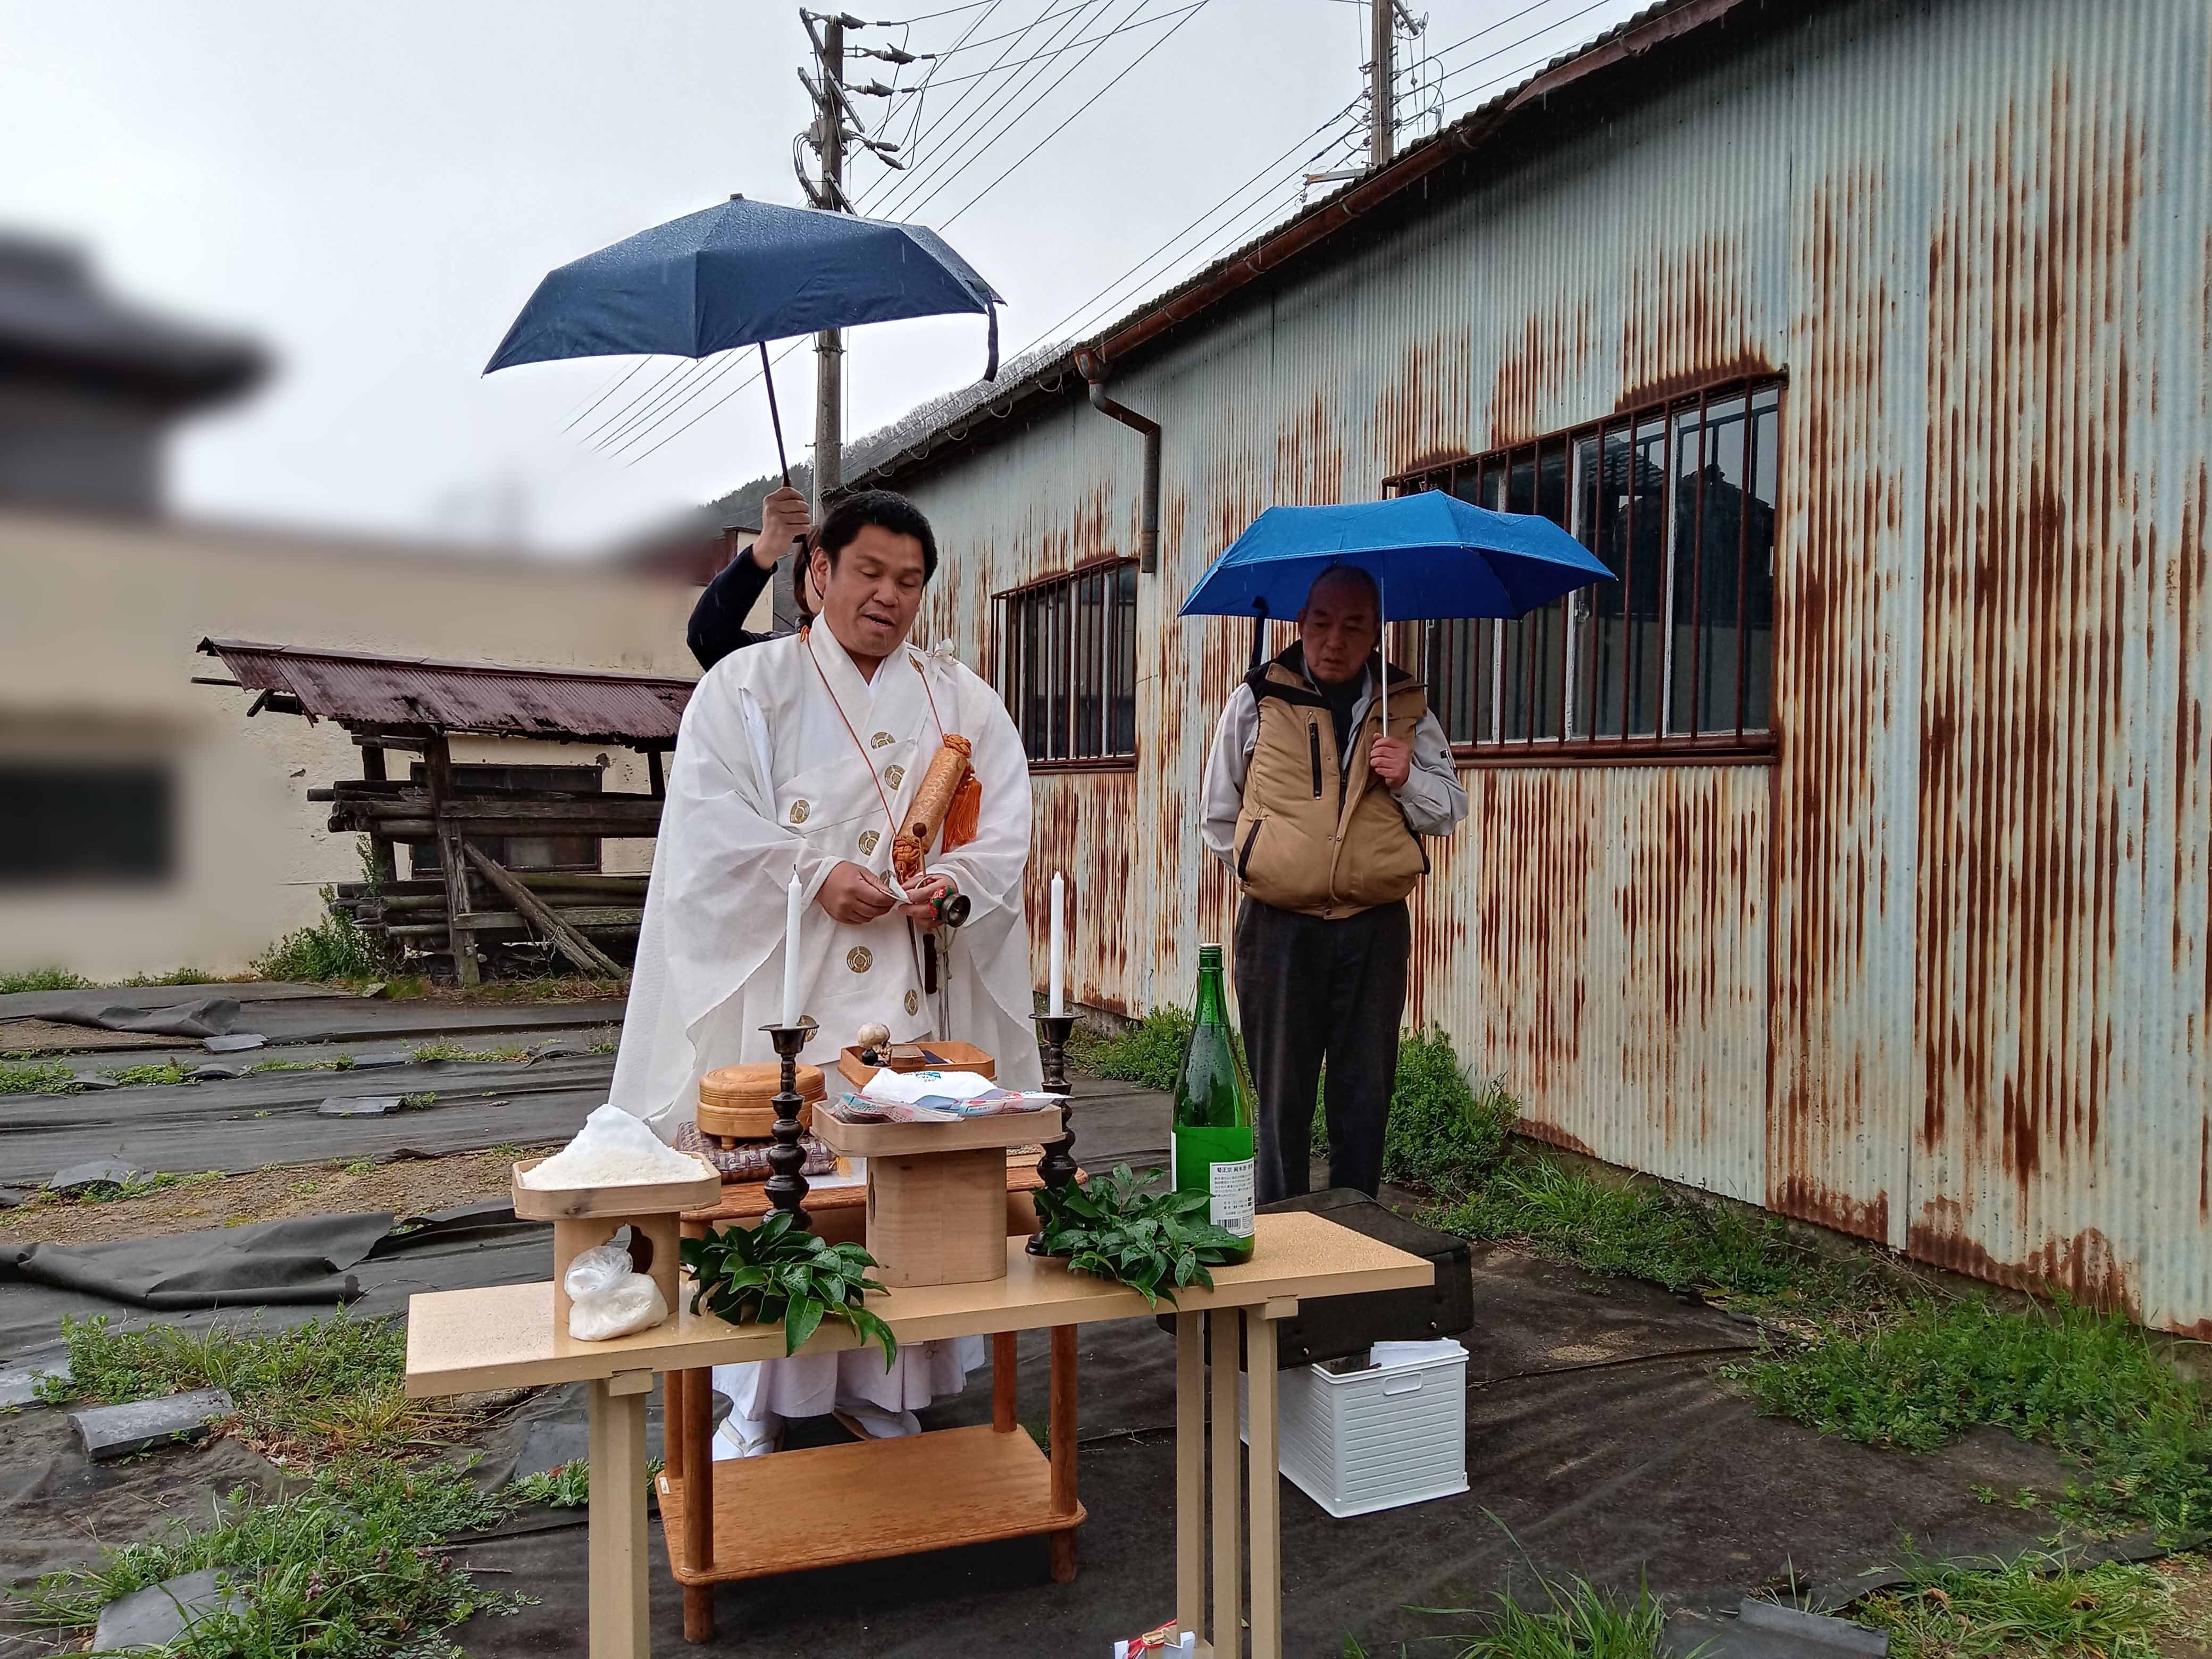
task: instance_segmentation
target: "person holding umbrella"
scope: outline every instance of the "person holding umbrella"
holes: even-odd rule
[[[1375,579],[1357,566],[1336,565],[1316,578],[1297,614],[1298,641],[1250,673],[1233,691],[1217,726],[1202,783],[1203,840],[1240,884],[1233,961],[1240,1021],[1258,1095],[1255,1200],[1265,1204],[1309,1191],[1310,1119],[1324,1069],[1331,1185],[1376,1193],[1412,947],[1407,898],[1430,865],[1419,837],[1449,835],[1468,811],[1445,735],[1413,678],[1380,658],[1381,601]],[[1388,676],[1388,726],[1377,693]]]
[[[771,580],[776,562],[799,541],[806,544],[794,571],[793,591],[802,627],[821,611],[811,556],[813,529],[805,494],[787,483],[769,493],[763,501],[761,530],[702,590],[690,618],[686,641],[703,671],[733,652],[775,637],[773,627],[768,633],[755,633],[744,626],[744,620]]]
[[[1308,1191],[1310,1123],[1324,1066],[1332,1185],[1377,1192],[1412,950],[1407,899],[1430,866],[1421,837],[1449,834],[1468,811],[1446,738],[1418,682],[1377,653],[1389,618],[1516,617],[1611,573],[1560,527],[1540,516],[1495,513],[1433,490],[1380,501],[1268,508],[1225,550],[1193,588],[1179,613],[1255,618],[1253,671],[1231,695],[1218,725],[1202,784],[1203,840],[1235,876],[1242,894],[1235,930],[1235,990],[1259,1097],[1255,1196],[1266,1203]],[[1260,660],[1266,620],[1296,611],[1299,640],[1271,663]]]

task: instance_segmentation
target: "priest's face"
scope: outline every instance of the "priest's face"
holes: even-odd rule
[[[854,658],[881,659],[894,652],[905,639],[916,615],[925,581],[923,550],[918,538],[866,524],[832,561],[818,551],[816,556],[816,572],[822,592],[821,616],[842,646]]]

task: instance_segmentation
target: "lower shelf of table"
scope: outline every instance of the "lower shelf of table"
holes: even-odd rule
[[[656,1480],[659,1504],[674,1578],[682,1585],[715,1583],[912,1554],[973,1543],[1070,1530],[1086,1517],[1079,1503],[1071,1513],[1052,1509],[1049,1462],[1025,1431],[1001,1433],[982,1425],[721,1462],[714,1464],[714,1560],[704,1571],[684,1565],[684,1519],[689,1493],[665,1471]]]

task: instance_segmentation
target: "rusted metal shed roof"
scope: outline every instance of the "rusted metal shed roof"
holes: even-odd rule
[[[1504,90],[1340,191],[1323,197],[1162,293],[1152,295],[1086,338],[1026,354],[1000,382],[978,384],[848,445],[847,489],[890,486],[922,461],[965,444],[986,413],[1002,422],[1040,401],[1081,391],[1086,359],[1103,380],[1113,365],[1249,284],[1309,256],[1380,210],[1440,204],[1455,192],[1428,189],[1444,164],[1492,149],[1527,115],[1544,111],[1548,100],[1604,71],[1656,75],[1645,59],[1665,47],[1711,54],[1707,39],[1728,24],[1770,12],[1771,0],[1658,0],[1645,9]],[[1787,19],[1794,9],[1771,8],[1774,16]]]
[[[308,720],[330,719],[351,730],[434,732],[605,742],[656,748],[672,744],[695,682],[624,672],[540,668],[491,663],[449,661],[338,649],[204,638],[199,652],[219,658],[243,688],[294,701]]]

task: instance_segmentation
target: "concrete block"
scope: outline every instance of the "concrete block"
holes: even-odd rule
[[[38,1382],[46,1371],[36,1364],[22,1364],[0,1368],[0,1409],[21,1407],[38,1403]],[[65,1376],[68,1369],[64,1361],[60,1374]]]
[[[76,1074],[76,1083],[80,1091],[102,1091],[114,1090],[122,1086],[117,1080],[96,1073]]]
[[[242,1067],[211,1062],[207,1062],[194,1066],[187,1074],[189,1080],[196,1082],[222,1080],[234,1080],[245,1074]]]
[[[0,1187],[0,1209],[7,1209],[19,1206],[27,1200],[29,1194],[22,1190],[10,1187]]]
[[[109,1461],[163,1444],[204,1438],[210,1420],[230,1414],[236,1407],[226,1389],[205,1389],[116,1405],[92,1407],[70,1415],[87,1455],[94,1462]]]
[[[355,1057],[348,1069],[353,1071],[377,1070],[405,1066],[412,1063],[411,1054],[390,1054]]]
[[[364,1096],[325,1098],[318,1108],[318,1115],[334,1117],[378,1116],[396,1114],[401,1109],[401,1096]]]
[[[140,1173],[131,1164],[118,1158],[93,1160],[70,1166],[55,1173],[46,1183],[47,1191],[65,1194],[102,1184],[123,1184]]]
[[[1668,1617],[1658,1648],[1666,1659],[1682,1659],[1702,1650],[1701,1659],[1883,1659],[1888,1650],[1888,1635],[1844,1620],[1747,1599],[1735,1617],[1680,1609]]]
[[[1883,1659],[1888,1651],[1890,1634],[1840,1618],[1759,1600],[1746,1599],[1740,1607],[1739,1621],[1744,1626],[1765,1630],[1825,1645],[1838,1652],[1869,1656],[1869,1659]]]
[[[101,1611],[92,1648],[99,1652],[167,1649],[193,1623],[214,1613],[243,1613],[247,1604],[241,1592],[219,1589],[217,1570],[207,1569],[164,1581],[116,1600]]]
[[[216,1053],[240,1052],[258,1048],[265,1044],[266,1037],[259,1033],[234,1032],[203,1038],[203,1046],[207,1051]]]

